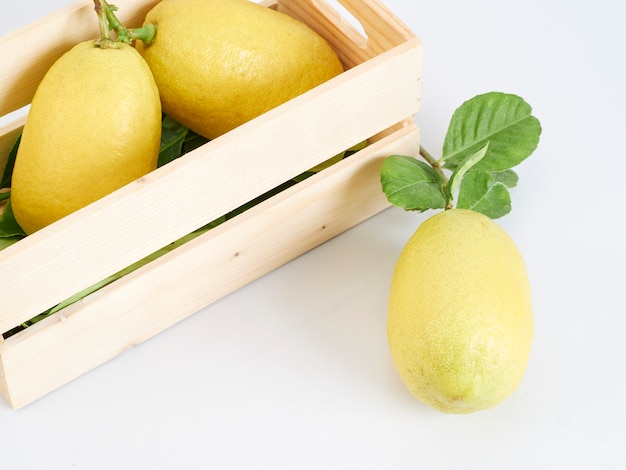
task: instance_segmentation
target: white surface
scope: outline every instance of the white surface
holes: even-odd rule
[[[390,363],[385,336],[386,296],[392,267],[403,244],[424,217],[392,208],[211,306],[165,332],[21,410],[13,411],[0,399],[0,466],[10,469],[158,469],[162,468],[275,469],[549,469],[626,469],[625,368],[626,352],[624,222],[625,190],[620,178],[626,171],[626,103],[623,23],[626,7],[622,0],[601,0],[591,3],[580,0],[449,0],[420,2],[385,0],[387,4],[425,43],[423,108],[416,119],[423,129],[423,145],[438,156],[451,113],[462,101],[482,92],[495,90],[520,94],[532,105],[544,128],[539,150],[518,168],[521,183],[513,192],[513,212],[500,221],[524,253],[533,287],[536,333],[528,371],[517,393],[493,410],[462,416],[442,415],[419,403],[404,388]],[[0,33],[6,33],[68,2],[61,0],[22,0],[0,15]]]

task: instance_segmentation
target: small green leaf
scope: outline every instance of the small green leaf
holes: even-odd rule
[[[501,217],[507,214],[511,211],[511,204],[510,195],[506,185],[498,180],[489,172],[482,170],[472,170],[466,174],[460,186],[457,207],[474,210],[494,219]]]
[[[182,149],[189,130],[166,115],[162,122],[161,144],[158,159],[158,167],[162,166],[170,162],[179,157],[182,153]]]
[[[19,225],[16,220],[13,213],[11,204],[10,199],[6,205],[3,212],[0,216],[0,238],[5,238],[18,237],[22,238],[26,236],[23,230]]]
[[[476,168],[493,171],[501,171],[509,169],[519,164],[535,150],[538,144],[541,131],[540,122],[531,114],[532,109],[520,96],[496,92],[492,92],[477,96],[465,102],[454,112],[444,141],[442,157],[446,168],[453,169],[457,168],[487,142],[490,143],[487,154]]]
[[[447,191],[448,199],[452,200],[460,185],[465,174],[473,167],[484,158],[488,150],[489,142],[487,142],[484,146],[475,153],[467,158],[460,166],[455,169],[450,177]]]
[[[15,243],[16,243],[24,238],[25,237],[19,236],[12,236],[10,237],[4,237],[0,238],[0,251]]]
[[[17,242],[24,238],[26,235],[15,219],[11,206],[10,200],[9,199],[0,217],[0,251]]]
[[[513,188],[518,184],[519,178],[517,174],[512,170],[507,170],[499,172],[493,172],[492,174],[497,182],[500,182],[504,184],[509,188]]]
[[[409,156],[393,155],[384,159],[380,172],[382,189],[390,203],[406,210],[424,211],[430,209],[444,208],[446,204],[444,189],[445,182],[437,172],[427,164],[415,158]]]
[[[347,152],[342,152],[309,169],[308,172],[315,173],[319,172],[337,163],[343,159],[346,153]]]
[[[11,179],[17,153],[21,139],[21,133],[20,133],[13,144],[10,150],[8,157],[7,162],[3,171],[2,179],[0,181],[0,188],[9,188],[11,185]]]
[[[185,138],[182,149],[181,155],[191,151],[203,145],[210,140],[190,130],[189,131]]]
[[[52,314],[74,303],[79,301],[85,297],[118,279],[121,276],[113,275],[101,281],[86,288],[61,302],[54,307],[43,313],[29,320],[28,324],[30,325],[34,324]]]
[[[347,157],[355,153],[364,148],[368,145],[368,141],[365,140],[336,155],[328,159],[297,176],[293,178],[294,181],[299,182],[303,181],[313,175],[337,163]]]
[[[207,143],[209,139],[205,138],[185,127],[167,115],[164,115],[162,123],[161,148],[159,153],[158,166],[162,166],[199,147]]]

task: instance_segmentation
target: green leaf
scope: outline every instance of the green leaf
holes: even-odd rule
[[[489,142],[487,142],[484,146],[475,153],[467,158],[460,166],[456,168],[450,177],[447,191],[449,201],[453,198],[457,191],[465,174],[473,167],[484,158],[488,150]]]
[[[191,151],[203,145],[210,140],[190,130],[189,131],[184,139],[181,155]]]
[[[506,185],[503,182],[496,180],[492,173],[482,170],[475,169],[466,174],[460,186],[457,207],[474,210],[494,219],[501,217],[507,214],[511,211],[511,204],[510,195]]]
[[[299,182],[303,181],[313,175],[333,165],[364,148],[368,145],[368,141],[365,140],[336,155],[328,159],[293,178],[294,181]]]
[[[10,199],[0,217],[0,238],[21,237],[25,237],[26,235],[23,230],[19,225],[16,220],[13,213],[11,204]]]
[[[424,162],[410,156],[392,155],[384,159],[380,172],[382,189],[390,203],[406,210],[424,211],[430,209],[444,208],[446,204],[446,198],[444,194],[444,188],[445,182],[435,170]]]
[[[2,179],[0,181],[0,188],[9,188],[11,185],[11,179],[17,153],[21,139],[21,133],[20,133],[13,144],[10,150],[8,157],[7,162],[3,171]]]
[[[499,172],[491,172],[497,182],[500,182],[504,184],[509,188],[513,188],[518,184],[519,179],[518,175],[512,170],[507,170]]]
[[[9,237],[6,237],[0,238],[0,251],[16,243],[24,238],[25,237],[19,236],[13,236]]]
[[[15,219],[11,206],[10,199],[6,205],[4,210],[0,216],[0,251],[17,242],[24,238],[26,235]]]
[[[315,173],[319,172],[337,163],[343,159],[346,153],[345,151],[334,156],[315,166],[308,170],[308,172]]]
[[[208,139],[196,133],[185,127],[167,115],[164,115],[162,122],[161,144],[158,161],[158,167],[162,166],[199,147],[208,142]]]
[[[184,142],[189,130],[166,115],[162,122],[161,144],[158,159],[158,167],[162,166],[172,161],[181,155]]]
[[[446,168],[454,169],[460,166],[465,160],[488,142],[489,146],[487,154],[476,168],[494,171],[501,171],[509,169],[519,164],[536,150],[541,132],[540,122],[531,114],[532,108],[519,96],[497,92],[490,92],[475,97],[465,102],[454,112],[444,141],[442,157]]]

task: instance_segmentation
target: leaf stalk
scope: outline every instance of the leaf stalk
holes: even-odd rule
[[[447,189],[449,183],[449,179],[445,172],[444,172],[439,160],[435,159],[423,146],[420,146],[419,153],[422,158],[435,170],[443,183],[442,188],[444,194],[446,198],[445,210],[452,209],[453,207],[453,202],[452,195]]]

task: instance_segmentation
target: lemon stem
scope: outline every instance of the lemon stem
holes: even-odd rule
[[[102,40],[111,40],[110,33],[111,30],[115,31],[117,37],[116,42],[120,42],[128,44],[132,44],[133,41],[138,39],[148,45],[154,40],[156,33],[156,25],[152,24],[147,24],[140,28],[126,28],[123,24],[117,17],[115,13],[118,9],[115,5],[108,4],[107,0],[94,0],[99,17]]]
[[[443,191],[446,196],[446,201],[445,210],[451,209],[453,205],[452,195],[446,190],[449,182],[449,178],[447,176],[444,172],[441,166],[439,161],[434,158],[424,147],[420,146],[420,156],[437,172],[440,177],[442,181],[444,181]]]
[[[103,43],[111,40],[111,31],[109,27],[109,21],[108,23],[106,12],[102,0],[94,0],[94,8],[98,17],[100,33],[100,39],[99,43]]]
[[[140,28],[133,28],[128,30],[131,39],[136,40],[140,40],[147,46],[151,44],[154,40],[156,36],[156,24],[149,23]]]
[[[131,40],[129,36],[128,31],[116,16],[114,12],[118,9],[115,5],[109,5],[106,0],[102,0],[104,7],[105,12],[110,28],[116,32],[118,42],[130,43]]]
[[[114,5],[108,4],[106,0],[94,0],[95,10],[98,17],[100,33],[100,40],[96,42],[99,47],[115,47],[115,43],[122,43],[131,44],[136,40],[141,40],[144,44],[148,45],[153,42],[156,35],[156,25],[152,24],[147,24],[140,28],[126,28],[114,13],[119,9]],[[112,38],[112,31],[116,33],[116,38]]]

